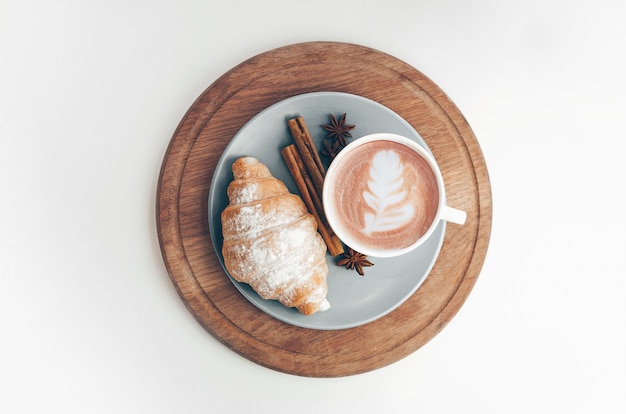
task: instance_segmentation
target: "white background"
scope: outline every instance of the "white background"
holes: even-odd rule
[[[626,8],[618,1],[539,0],[269,1],[150,1],[0,1],[0,413],[122,413],[333,412],[502,413],[626,413],[626,300],[625,184],[626,96]],[[228,350],[197,323],[176,293],[161,260],[155,222],[156,181],[166,148],[179,121],[199,94],[226,71],[249,57],[286,44],[318,40],[346,41],[379,49],[411,64],[437,83],[468,118],[485,155],[493,191],[493,227],[488,255],[476,285],[460,312],[441,333],[415,353],[385,368],[360,375],[334,379],[301,378],[265,369]]]

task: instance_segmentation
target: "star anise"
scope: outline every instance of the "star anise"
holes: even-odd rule
[[[367,259],[367,256],[352,249],[348,247],[348,252],[342,254],[342,258],[337,262],[337,266],[345,266],[349,270],[355,269],[359,275],[364,276],[364,272],[363,268],[375,265]]]
[[[323,143],[324,149],[320,151],[320,154],[325,157],[326,157],[332,162],[337,155],[343,148],[343,147],[339,141],[334,141],[334,143],[330,144],[326,139]]]
[[[340,117],[339,121],[330,113],[330,119],[331,123],[329,124],[322,125],[322,128],[329,132],[326,137],[327,139],[336,140],[340,142],[342,146],[346,145],[346,137],[352,137],[350,131],[355,128],[355,125],[346,124],[346,112]]]

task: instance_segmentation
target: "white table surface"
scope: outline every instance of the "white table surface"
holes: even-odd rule
[[[523,413],[626,413],[626,300],[625,137],[626,125],[626,8],[618,1],[515,0],[425,1],[190,1],[0,1],[0,399],[0,413],[147,413],[312,412]],[[434,80],[462,110],[480,142],[489,170],[493,193],[493,227],[489,251],[477,284],[459,313],[443,331],[418,351],[390,366],[352,377],[319,379],[286,375],[257,365],[227,349],[198,324],[177,295],[161,259],[155,223],[156,182],[164,153],[176,126],[196,97],[223,73],[249,57],[280,46],[312,40],[337,40],[376,48],[404,60]]]

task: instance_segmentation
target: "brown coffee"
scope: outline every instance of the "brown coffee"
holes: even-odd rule
[[[393,250],[408,247],[426,233],[435,218],[438,208],[439,192],[435,175],[425,159],[409,147],[393,141],[380,140],[363,144],[345,156],[336,167],[336,181],[334,185],[334,196],[331,200],[334,204],[338,224],[349,237],[371,250]]]

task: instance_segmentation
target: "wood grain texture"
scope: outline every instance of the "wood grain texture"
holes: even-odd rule
[[[175,131],[164,158],[158,184],[157,205],[157,226],[162,255],[168,272],[182,299],[196,319],[214,336],[232,350],[263,366],[290,374],[315,377],[339,377],[371,371],[395,362],[414,352],[440,332],[458,311],[474,285],[486,256],[491,228],[491,192],[487,169],[478,142],[463,115],[441,89],[419,71],[394,57],[376,50],[352,44],[329,42],[310,42],[281,47],[256,56],[236,66],[209,86],[190,108]],[[213,171],[225,147],[240,128],[255,115],[272,104],[295,95],[317,91],[338,91],[364,96],[392,109],[412,125],[426,141],[440,165],[446,186],[449,204],[467,211],[468,218],[464,226],[448,225],[440,255],[426,281],[403,305],[380,319],[359,327],[335,331],[312,330],[289,325],[263,313],[241,296],[223,271],[213,248],[208,223],[208,194]]]

